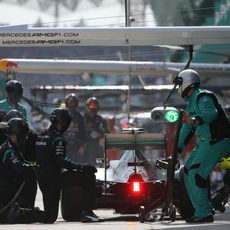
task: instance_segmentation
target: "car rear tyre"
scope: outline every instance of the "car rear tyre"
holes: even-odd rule
[[[83,208],[80,207],[84,207],[83,206],[81,198],[82,196],[82,189],[79,187],[73,187],[69,188],[66,188],[62,190],[61,197],[61,211],[63,219],[67,221],[79,221],[80,219]]]
[[[83,210],[84,204],[84,197],[82,189],[80,186],[75,184],[74,175],[74,173],[70,172],[66,172],[62,174],[61,182],[62,181],[61,201],[61,213],[64,220],[69,221],[79,221]]]

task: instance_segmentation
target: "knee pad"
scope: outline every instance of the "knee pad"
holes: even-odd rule
[[[195,181],[197,186],[201,188],[207,188],[208,186],[208,179],[204,179],[198,174],[196,174],[195,177]]]

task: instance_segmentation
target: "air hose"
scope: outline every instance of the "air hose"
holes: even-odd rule
[[[27,182],[23,181],[18,190],[14,196],[10,201],[7,205],[6,203],[6,207],[5,205],[0,211],[0,215],[6,211],[16,200],[20,194],[25,185],[25,183]]]

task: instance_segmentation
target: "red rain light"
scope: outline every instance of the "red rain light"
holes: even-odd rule
[[[130,181],[130,189],[131,193],[136,194],[142,193],[143,191],[143,183],[142,185],[143,180],[141,176],[137,174],[133,174],[135,175],[130,176],[129,183]]]
[[[132,191],[135,192],[140,192],[141,190],[140,186],[140,182],[138,181],[133,181],[132,184]]]

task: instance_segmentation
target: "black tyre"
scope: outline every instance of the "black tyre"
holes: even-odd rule
[[[76,185],[75,178],[75,173],[73,172],[65,172],[64,174],[63,172],[61,179],[62,183],[61,200],[61,211],[63,219],[67,221],[79,221],[81,216],[82,211],[84,208],[84,204],[85,200],[84,199],[84,195],[80,186]]]
[[[81,216],[81,213],[83,209],[82,195],[82,189],[79,187],[69,187],[71,188],[66,188],[62,190],[61,197],[61,211],[63,219],[67,221],[79,221]]]
[[[179,174],[180,179],[179,188],[179,194],[178,199],[179,197],[178,206],[178,210],[182,218],[183,219],[187,219],[193,216],[194,216],[194,209],[192,204],[188,196],[188,193],[187,193],[184,181],[184,172],[183,168],[181,168]]]

